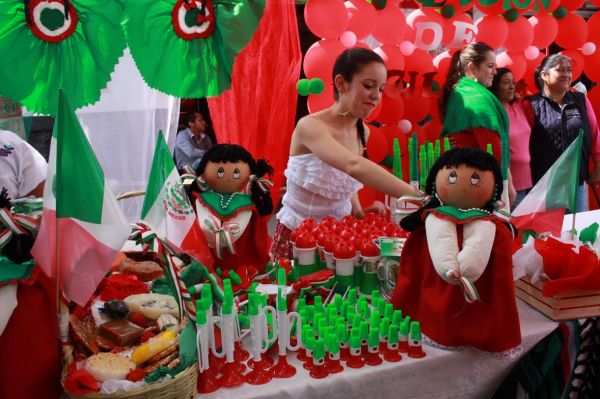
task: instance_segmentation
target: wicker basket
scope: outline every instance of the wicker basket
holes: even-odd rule
[[[194,365],[181,372],[172,379],[158,383],[148,384],[136,389],[126,392],[120,391],[110,394],[91,393],[80,396],[70,396],[74,398],[93,399],[186,399],[193,398],[197,393],[197,367]]]

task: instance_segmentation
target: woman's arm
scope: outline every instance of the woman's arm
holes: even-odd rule
[[[378,191],[397,197],[404,195],[411,195],[420,194],[415,188],[397,178],[380,166],[358,154],[354,154],[331,136],[322,123],[306,117],[299,121],[294,134],[300,143],[324,162],[348,174],[360,182],[373,188]]]
[[[364,216],[364,214],[360,200],[358,196],[358,192],[353,195],[353,196],[351,200],[351,205],[352,207],[351,214],[357,218],[361,220]]]

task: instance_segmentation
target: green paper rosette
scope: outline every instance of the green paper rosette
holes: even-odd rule
[[[101,91],[107,84],[118,60],[125,48],[125,37],[121,25],[123,10],[122,2],[113,0],[28,0],[1,0],[0,5],[0,53],[3,59],[0,65],[0,95],[18,101],[32,111],[45,114],[56,115],[59,89],[63,89],[75,108],[95,103],[100,97]],[[25,3],[29,3],[26,14]]]
[[[257,28],[265,7],[265,0],[126,0],[126,10],[125,29],[128,43],[132,56],[143,78],[149,86],[167,94],[182,98],[194,98],[216,96],[230,87],[233,64],[236,57],[249,41]]]

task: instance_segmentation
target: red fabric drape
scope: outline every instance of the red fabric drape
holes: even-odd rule
[[[266,158],[275,169],[274,184],[272,194],[275,204],[279,199],[284,179],[283,172],[287,164],[291,135],[293,130],[297,99],[296,84],[299,78],[302,58],[299,40],[294,0],[267,0],[267,4],[258,28],[252,39],[239,55],[234,63],[231,88],[218,97],[207,99],[218,142],[239,144],[249,150],[255,158]]]

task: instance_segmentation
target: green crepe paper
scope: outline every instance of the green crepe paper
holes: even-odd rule
[[[105,88],[116,65],[126,46],[124,34],[121,25],[123,10],[122,3],[114,0],[71,0],[71,5],[77,10],[78,20],[76,28],[71,36],[57,43],[50,43],[36,37],[26,25],[23,0],[1,0],[0,5],[0,52],[2,59],[0,66],[0,95],[21,103],[31,111],[53,115],[57,112],[59,87],[63,89],[73,107],[77,108],[94,103],[100,98],[101,90]]]
[[[197,362],[196,341],[196,330],[193,323],[187,323],[181,332],[179,338],[179,354],[180,364],[172,369],[162,366],[159,367],[154,371],[150,373],[144,378],[147,383],[151,383],[155,382],[167,374],[172,376],[173,378],[178,374]]]
[[[13,262],[4,256],[0,255],[0,285],[1,287],[4,283],[16,280],[25,280],[30,278],[33,269],[36,263],[32,260],[19,264]]]
[[[592,246],[596,241],[597,237],[599,228],[599,224],[595,222],[589,226],[580,231],[579,237],[580,241],[584,243],[588,243]]]
[[[124,24],[128,43],[131,53],[142,76],[149,86],[167,94],[183,98],[194,98],[216,96],[230,87],[233,64],[238,53],[247,45],[257,28],[265,7],[265,0],[213,0],[216,23],[215,31],[205,39],[186,40],[177,35],[172,24],[172,12],[177,0],[126,0],[126,16]]]

